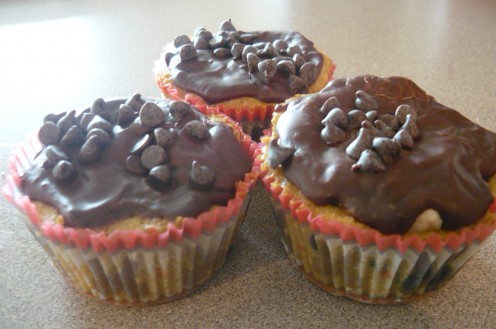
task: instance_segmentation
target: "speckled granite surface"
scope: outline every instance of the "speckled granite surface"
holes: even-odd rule
[[[336,77],[363,74],[408,76],[444,104],[455,108],[474,121],[496,132],[496,93],[494,88],[496,39],[496,3],[490,0],[464,1],[320,1],[255,1],[245,2],[220,1],[215,4],[199,1],[92,1],[6,1],[0,2],[0,39],[5,46],[0,53],[0,88],[2,97],[0,128],[0,173],[5,172],[8,155],[18,142],[34,132],[46,112],[59,112],[88,105],[94,98],[128,95],[139,90],[144,95],[158,95],[151,70],[162,46],[178,34],[193,31],[199,24],[213,30],[229,16],[240,30],[298,30],[314,41],[317,47],[327,52],[337,64]],[[259,185],[238,241],[230,252],[223,269],[214,279],[192,296],[169,304],[147,307],[123,307],[100,303],[85,296],[68,284],[56,270],[44,252],[17,217],[15,209],[0,197],[0,328],[232,328],[236,327],[397,328],[487,328],[496,326],[496,236],[492,236],[481,249],[448,285],[438,292],[407,305],[389,306],[366,305],[328,294],[308,283],[287,258],[271,215],[270,207]]]

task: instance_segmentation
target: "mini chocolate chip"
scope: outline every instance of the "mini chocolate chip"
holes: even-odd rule
[[[59,141],[61,132],[59,128],[55,123],[51,122],[48,122],[43,124],[38,133],[39,140],[45,145],[51,145],[55,144]]]
[[[287,55],[291,57],[292,57],[297,54],[301,55],[302,53],[302,52],[301,48],[297,45],[291,45],[293,46],[289,46],[286,50]]]
[[[378,104],[376,100],[372,96],[361,90],[356,91],[355,107],[358,109],[365,112],[378,109]]]
[[[239,42],[240,34],[239,32],[229,32],[226,38],[226,46],[230,47],[236,43],[238,43]]]
[[[381,159],[383,163],[388,164],[395,162],[400,156],[401,152],[401,144],[396,141],[392,139],[383,137],[375,137],[372,144],[372,149],[374,149],[377,153]]]
[[[119,108],[118,115],[118,123],[121,127],[122,126],[126,125],[133,121],[137,116],[137,113],[129,106],[125,104],[121,104]]]
[[[413,148],[414,144],[414,141],[412,137],[406,130],[402,129],[398,131],[393,138],[396,141],[403,147],[401,148],[409,149]]]
[[[150,134],[146,134],[140,138],[135,144],[132,148],[130,152],[132,155],[141,154],[152,142],[152,138]]]
[[[199,30],[195,33],[195,37],[201,38],[206,40],[208,43],[208,40],[212,39],[213,35],[212,33],[204,28],[200,30]]]
[[[192,187],[201,189],[210,187],[214,184],[215,180],[215,171],[209,167],[202,165],[197,161],[193,161],[191,167],[190,178]]]
[[[279,55],[278,51],[277,50],[272,44],[268,43],[266,43],[262,51],[261,52],[261,56],[267,58],[273,58]]]
[[[258,64],[258,70],[262,73],[263,73],[266,79],[268,80],[272,79],[275,75],[277,70],[277,64],[274,60],[270,59],[265,60],[261,61]]]
[[[371,150],[366,149],[362,152],[359,159],[356,164],[353,165],[351,169],[354,171],[360,171],[366,173],[379,173],[385,171],[385,166],[382,162],[378,154]]]
[[[402,125],[401,130],[405,130],[410,134],[413,139],[416,139],[420,134],[420,132],[416,124],[416,119],[415,114],[407,114],[406,117],[406,122]]]
[[[313,63],[311,62],[307,62],[300,67],[299,74],[300,76],[307,86],[310,86],[316,79],[318,75],[318,70],[317,66]]]
[[[381,120],[375,120],[374,122],[374,126],[380,131],[379,136],[383,137],[392,138],[395,134],[395,132],[391,127]]]
[[[50,122],[57,124],[57,123],[60,119],[66,115],[66,112],[64,112],[57,114],[51,113],[47,115],[43,118],[43,123]]]
[[[92,136],[88,138],[79,151],[78,158],[80,163],[86,165],[93,164],[101,160],[103,154],[102,149],[97,136]]]
[[[226,48],[218,48],[214,50],[214,54],[217,58],[221,58],[221,59],[229,57],[231,54],[230,50]]]
[[[88,126],[90,122],[94,119],[95,115],[96,114],[90,113],[85,113],[81,118],[80,123],[80,127],[85,131],[87,131]]]
[[[101,98],[97,98],[93,103],[90,112],[96,115],[98,115],[106,119],[110,119],[108,117],[108,114],[105,108],[105,101]]]
[[[74,125],[75,125],[76,121],[75,114],[76,113],[74,110],[68,113],[57,122],[57,126],[59,127],[61,134],[63,134],[68,131],[68,129]]]
[[[165,62],[168,67],[170,64],[171,59],[176,55],[175,53],[167,52],[165,55]]]
[[[169,110],[170,114],[175,121],[179,122],[183,119],[189,114],[191,110],[191,106],[189,103],[182,101],[172,101],[169,106]]]
[[[232,23],[230,18],[229,20],[225,21],[222,22],[219,29],[221,31],[229,32],[232,31],[236,31],[236,29]]]
[[[155,127],[163,123],[165,119],[164,113],[162,109],[156,104],[151,102],[146,102],[142,107],[139,113],[139,117],[142,124],[148,127]]]
[[[281,147],[276,139],[272,139],[269,143],[268,153],[267,160],[271,168],[276,168],[284,164],[293,154],[295,150],[293,148]]]
[[[360,128],[361,126],[362,121],[366,120],[367,119],[365,113],[359,110],[355,109],[354,109],[347,113],[347,115],[349,124],[349,129],[353,130],[354,129]]]
[[[138,116],[126,129],[127,130],[132,131],[135,136],[142,136],[147,133],[149,133],[151,129],[141,124],[141,121]]]
[[[191,44],[191,42],[190,38],[186,35],[178,35],[174,40],[174,45],[177,49],[178,48],[184,45]]]
[[[68,160],[69,158],[67,154],[60,148],[56,146],[52,145],[48,145],[45,150],[45,154],[49,163],[52,165],[54,165],[58,162],[62,160]]]
[[[301,66],[305,64],[306,62],[305,58],[300,54],[295,54],[293,57],[293,61],[295,66],[298,70],[302,67]]]
[[[159,165],[154,167],[150,169],[149,174],[150,177],[164,185],[169,185],[171,181],[172,175],[169,165],[165,164],[166,165]]]
[[[365,113],[366,115],[367,120],[371,122],[373,122],[377,119],[378,115],[377,111],[375,110],[370,110]]]
[[[188,136],[193,137],[200,140],[204,140],[210,137],[210,133],[208,127],[202,122],[197,120],[193,120],[189,122],[183,127],[183,130]]]
[[[283,61],[279,61],[277,65],[277,70],[282,73],[286,75],[286,76],[290,76],[295,75],[296,71],[295,66],[293,62],[288,60],[281,60]]]
[[[181,60],[182,61],[186,61],[191,60],[197,57],[197,53],[196,49],[193,45],[189,44],[185,45],[184,45],[179,48],[179,53]]]
[[[155,140],[157,144],[158,145],[164,148],[174,143],[175,140],[177,135],[177,131],[175,129],[171,128],[165,129],[167,128],[160,128],[162,127],[154,129],[154,134]]]
[[[206,28],[201,26],[202,27],[197,27],[194,32],[193,34],[195,37],[200,33],[203,31],[207,31],[207,29]]]
[[[288,48],[288,43],[285,41],[281,39],[278,39],[273,42],[274,47],[280,52]]]
[[[244,45],[241,43],[235,43],[231,48],[231,52],[232,56],[236,59],[238,59],[242,57],[242,55],[245,45]]]
[[[215,49],[216,48],[222,47],[225,45],[225,41],[226,41],[224,37],[220,35],[214,35],[209,41],[209,45],[210,47]]]
[[[251,54],[256,54],[258,49],[252,46],[244,46],[242,53],[243,62],[247,63],[247,58],[248,54],[253,53]]]
[[[332,109],[340,107],[338,99],[335,97],[330,97],[330,98],[326,100],[319,110],[319,112],[325,116],[329,115],[328,114]]]
[[[408,114],[414,115],[413,116],[413,118],[416,122],[417,115],[416,111],[413,106],[411,106],[407,104],[403,104],[399,106],[398,106],[395,112],[395,116],[401,125],[402,125],[406,122],[406,118]]]
[[[99,115],[95,115],[95,116],[88,125],[87,127],[87,131],[88,131],[95,128],[99,128],[104,130],[110,133],[112,133],[112,125],[106,120],[100,116]]]
[[[90,130],[89,130],[87,134],[86,139],[88,139],[93,136],[96,136],[96,139],[99,145],[103,147],[109,146],[112,140],[112,139],[108,132],[102,129],[98,128],[94,128]]]
[[[260,59],[256,54],[252,53],[248,53],[246,57],[247,61],[248,69],[250,73],[253,73],[258,71],[258,64],[261,60]]]
[[[370,121],[369,121],[366,120],[361,122],[361,127],[365,128],[370,130],[371,134],[375,137],[377,137],[381,136],[381,134],[380,130],[375,127]]]
[[[209,43],[207,39],[200,37],[195,37],[193,41],[193,46],[197,49],[209,49]]]
[[[161,147],[157,145],[151,145],[144,150],[141,155],[141,163],[145,168],[150,169],[158,165],[165,163],[167,160],[167,155],[165,150]]]
[[[75,125],[69,128],[60,141],[60,144],[64,146],[76,146],[81,145],[83,144],[85,140],[83,137],[83,133],[80,127]]]
[[[348,120],[347,116],[344,111],[339,108],[333,108],[326,116],[321,122],[324,126],[327,122],[331,122],[338,127],[343,130],[347,130],[349,126]]]
[[[126,158],[125,165],[126,169],[130,172],[134,174],[144,174],[148,171],[147,170],[141,163],[141,159],[139,155],[131,155]]]
[[[395,131],[397,131],[398,130],[400,126],[399,122],[394,115],[388,114],[382,114],[384,115],[379,115],[378,119],[384,122],[385,123]]]
[[[124,103],[128,106],[134,110],[132,111],[138,112],[140,112],[139,111],[145,102],[139,93],[135,93],[130,98],[126,99],[128,100]]]
[[[346,132],[339,127],[330,120],[324,122],[325,126],[323,130],[322,128],[321,134],[321,138],[324,142],[326,144],[331,146],[334,145],[338,144],[346,140],[347,136]]]
[[[91,108],[88,108],[82,111],[78,114],[76,116],[76,125],[80,126],[81,120],[84,115],[88,113],[90,113]]]
[[[240,41],[245,44],[252,44],[256,38],[258,38],[259,35],[258,34],[250,33],[241,33],[239,39]]]
[[[75,173],[75,169],[72,163],[66,160],[61,160],[53,167],[52,172],[52,174],[56,180],[66,180],[72,177]]]
[[[359,131],[358,136],[348,145],[346,149],[346,153],[353,159],[357,160],[360,156],[363,151],[372,147],[372,142],[374,137],[370,129],[363,126]]]
[[[293,94],[301,93],[305,91],[306,85],[304,81],[299,77],[292,75],[288,78],[289,82],[290,92]]]

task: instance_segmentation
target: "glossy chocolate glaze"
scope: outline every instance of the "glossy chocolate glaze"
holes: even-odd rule
[[[294,95],[289,86],[289,81],[287,76],[278,71],[272,81],[266,82],[261,72],[250,73],[242,59],[235,59],[231,56],[223,59],[215,57],[212,49],[197,49],[198,58],[182,62],[178,53],[173,57],[168,66],[173,78],[174,84],[183,89],[201,96],[207,103],[214,104],[242,97],[252,97],[267,103],[280,103]],[[253,40],[253,44],[272,42],[278,39],[282,39],[290,45],[299,45],[306,61],[314,63],[320,72],[324,57],[314,48],[313,43],[297,32],[244,32],[240,31],[241,34],[248,33],[258,34],[258,37]]]
[[[174,143],[166,148],[173,179],[171,186],[163,186],[153,183],[147,173],[134,174],[126,170],[125,162],[135,144],[144,134],[153,130],[140,124],[139,116],[132,124],[124,128],[117,124],[116,112],[126,99],[107,101],[104,108],[112,114],[113,136],[111,144],[105,149],[101,161],[88,165],[82,165],[76,159],[80,147],[59,147],[68,154],[77,171],[76,177],[70,180],[62,181],[55,179],[50,171],[43,165],[46,160],[45,148],[37,155],[31,167],[22,178],[22,185],[25,193],[33,200],[42,202],[57,208],[64,217],[66,226],[87,228],[103,226],[117,220],[131,216],[152,217],[160,217],[173,221],[176,216],[195,216],[215,205],[225,205],[234,195],[236,181],[242,180],[251,167],[250,157],[234,136],[230,127],[225,124],[210,120],[194,109],[181,122],[176,122],[170,117],[168,108],[171,101],[163,100],[146,100],[158,104],[166,115],[166,121],[161,126],[167,128],[172,127],[177,130],[177,135]],[[191,165],[194,160],[215,170],[215,181],[212,187],[202,189],[192,187],[190,175]],[[191,120],[199,120],[205,123],[211,136],[203,141],[188,136],[182,128]]]
[[[360,76],[352,78],[334,80],[318,94],[304,96],[290,103],[286,112],[281,115],[275,128],[280,137],[279,143],[282,147],[295,148],[294,154],[283,167],[286,177],[298,187],[310,200],[319,205],[333,204],[343,208],[357,220],[387,234],[407,232],[419,214],[430,207],[439,212],[443,221],[442,228],[452,230],[472,223],[484,215],[493,199],[487,181],[496,171],[496,135],[473,123],[454,110],[439,104],[411,81],[400,77],[382,78],[371,76]],[[379,114],[393,113],[399,104],[409,104],[418,109],[417,125],[421,134],[411,150],[403,150],[399,159],[391,164],[387,164],[385,172],[376,174],[355,172],[350,169],[354,162],[344,151],[357,134],[353,131],[347,141],[332,147],[325,144],[320,137],[322,115],[318,110],[327,99],[333,96],[338,98],[341,109],[347,113],[354,108],[355,92],[362,90],[375,97],[379,104]]]

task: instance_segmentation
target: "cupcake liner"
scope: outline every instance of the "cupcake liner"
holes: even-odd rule
[[[8,167],[10,174],[2,190],[8,201],[16,205],[25,224],[51,257],[55,265],[74,285],[90,295],[102,300],[124,304],[148,304],[168,302],[191,293],[209,279],[223,264],[229,247],[239,231],[251,198],[249,193],[258,176],[257,168],[246,174],[244,180],[237,183],[235,195],[225,206],[215,206],[194,218],[184,217],[179,228],[170,222],[164,232],[158,232],[153,229],[144,231],[136,230],[116,230],[108,234],[91,229],[77,229],[42,221],[29,197],[24,195],[21,190],[21,177],[29,167],[32,160],[42,147],[37,137],[33,137],[23,144],[10,158]],[[243,134],[239,125],[232,122],[235,134],[240,137],[240,144],[252,156],[255,149],[255,143],[247,136]]]
[[[344,296],[363,302],[378,304],[385,303],[401,303],[439,288],[449,281],[481,246],[483,242],[496,228],[496,201],[492,203],[486,217],[473,225],[443,234],[433,233],[426,234],[384,235],[375,230],[315,215],[307,205],[311,202],[301,196],[292,194],[273,172],[270,172],[263,160],[262,142],[255,154],[255,166],[260,167],[260,175],[273,204],[275,218],[282,231],[283,243],[288,253],[306,277],[316,285],[336,295]]]

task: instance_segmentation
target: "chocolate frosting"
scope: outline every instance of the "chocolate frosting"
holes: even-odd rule
[[[136,155],[136,145],[146,134],[150,134],[151,144],[155,143],[153,136],[153,129],[142,124],[139,117],[122,126],[117,123],[119,107],[126,102],[126,98],[104,102],[102,112],[112,125],[112,141],[103,151],[100,161],[82,165],[78,159],[81,155],[82,146],[68,146],[56,145],[57,150],[64,152],[75,169],[75,174],[68,179],[56,179],[55,172],[47,162],[47,146],[37,155],[31,167],[22,178],[22,185],[25,193],[33,200],[42,202],[57,208],[64,217],[66,226],[84,228],[99,227],[120,219],[132,216],[138,216],[146,218],[157,217],[172,221],[178,216],[195,216],[207,210],[213,205],[225,205],[234,195],[236,182],[241,180],[251,167],[250,157],[233,134],[232,129],[226,124],[216,121],[212,121],[193,108],[178,122],[169,113],[170,100],[147,99],[146,101],[156,104],[162,109],[165,118],[159,127],[170,129],[176,134],[172,143],[165,148],[167,158],[166,163],[170,170],[171,181],[164,185],[152,178],[147,169],[137,164],[142,173],[134,173],[126,168],[126,160],[133,151]],[[194,168],[209,168],[209,186],[198,186],[192,177],[192,165],[195,160],[198,165]],[[204,123],[207,128],[199,138],[192,125],[185,127],[191,121]],[[141,99],[137,99],[140,106],[145,102]],[[77,119],[76,126],[80,125],[80,119]],[[215,181],[211,184],[211,177],[215,177]],[[90,113],[89,108],[82,113]],[[135,111],[138,116],[139,107]]]
[[[372,76],[360,76],[334,80],[319,93],[301,97],[291,102],[279,119],[275,128],[279,138],[278,142],[281,147],[294,150],[293,156],[281,166],[287,178],[299,188],[305,196],[318,205],[336,205],[344,209],[357,220],[386,234],[407,232],[419,214],[429,208],[436,209],[443,221],[442,228],[452,230],[471,224],[484,215],[493,199],[487,180],[496,173],[496,135],[473,123],[454,110],[438,103],[410,80],[400,77],[383,78]],[[417,126],[421,134],[411,149],[403,149],[398,160],[385,166],[385,171],[380,173],[365,173],[350,170],[356,161],[346,154],[346,148],[357,135],[357,131],[351,131],[346,141],[332,146],[326,145],[321,139],[323,114],[319,113],[319,108],[331,97],[336,97],[342,110],[347,113],[354,108],[355,95],[358,90],[364,91],[375,98],[378,104],[378,114],[394,114],[397,107],[402,104],[408,104],[417,109]]]
[[[231,56],[226,58],[219,58],[214,55],[213,49],[197,49],[197,58],[185,61],[181,61],[179,54],[172,57],[168,66],[173,78],[174,84],[183,89],[201,96],[206,102],[212,104],[243,97],[252,97],[264,102],[273,103],[279,103],[293,96],[295,92],[291,90],[288,76],[280,72],[276,72],[275,77],[267,82],[260,72],[250,73],[242,59],[236,59]],[[281,39],[287,42],[290,46],[297,45],[301,48],[302,54],[306,61],[314,63],[317,67],[319,73],[322,67],[323,57],[314,47],[313,43],[297,32],[288,31],[284,32],[238,32],[241,34],[257,34],[252,43],[262,49],[265,43]],[[281,56],[276,58],[277,61],[290,58]]]

